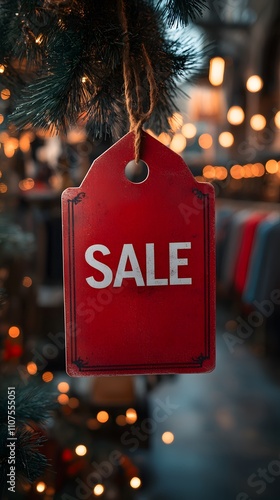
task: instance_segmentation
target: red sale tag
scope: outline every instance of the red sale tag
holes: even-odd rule
[[[102,155],[93,163],[80,187],[66,189],[62,195],[64,276],[67,371],[70,376],[164,373],[190,373],[211,371],[215,365],[215,261],[214,238],[214,188],[209,184],[196,182],[182,158],[147,134],[143,133],[141,157],[147,169],[147,177],[141,182],[133,182],[128,178],[130,163],[134,155],[134,134],[129,133]]]

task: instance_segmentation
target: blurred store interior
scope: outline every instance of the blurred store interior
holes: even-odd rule
[[[1,386],[6,387],[6,381],[19,380],[24,388],[46,391],[57,405],[44,425],[33,427],[46,438],[40,450],[50,460],[46,470],[30,484],[19,482],[13,498],[44,500],[101,498],[105,500],[253,500],[278,500],[280,492],[280,163],[280,3],[276,0],[215,0],[199,22],[191,27],[192,35],[208,47],[200,74],[193,85],[180,82],[183,92],[178,101],[178,110],[170,119],[170,131],[161,133],[157,139],[183,157],[198,182],[212,182],[216,193],[217,292],[217,368],[210,374],[70,379],[65,370],[60,195],[66,187],[79,185],[90,165],[110,144],[90,140],[81,125],[68,131],[66,137],[52,136],[41,130],[18,130],[6,120],[14,97],[8,88],[0,88],[0,277],[1,299],[0,332]],[[91,474],[95,483],[93,488],[89,480]]]

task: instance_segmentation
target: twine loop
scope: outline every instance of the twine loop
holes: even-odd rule
[[[148,120],[152,114],[156,105],[157,99],[157,87],[151,62],[144,43],[141,44],[141,55],[143,60],[149,87],[149,108],[145,112],[143,108],[143,100],[140,92],[141,86],[141,80],[140,76],[141,66],[141,61],[136,61],[132,54],[131,56],[128,24],[125,7],[125,0],[120,0],[120,6],[119,13],[122,30],[124,44],[123,49],[123,67],[124,89],[125,99],[130,125],[130,131],[134,131],[134,153],[136,165],[140,158],[142,125]],[[134,91],[136,95],[136,106],[135,108],[133,95]]]

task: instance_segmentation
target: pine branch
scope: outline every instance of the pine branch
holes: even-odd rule
[[[201,16],[206,6],[206,0],[158,0],[158,6],[163,5],[162,9],[167,21],[168,25],[179,24],[187,25],[191,19],[193,22],[196,18]]]
[[[29,124],[47,129],[65,130],[78,121],[81,117],[94,137],[103,138],[110,134],[115,140],[129,129],[124,96],[123,59],[124,38],[117,10],[118,3],[114,0],[64,0],[53,2],[49,0],[0,0],[0,41],[4,41],[0,51],[0,63],[4,63],[5,71],[0,77],[0,82],[14,82],[18,99],[16,108],[11,118],[20,128]],[[158,101],[148,126],[158,130],[164,125],[168,127],[168,118],[174,109],[178,75],[188,80],[194,74],[197,63],[202,57],[195,51],[191,41],[173,42],[168,37],[166,27],[174,22],[186,24],[189,20],[200,14],[205,4],[205,0],[126,0],[126,8],[131,59],[139,72],[142,89],[135,89],[133,97],[136,103],[136,94],[141,95],[142,109],[149,109],[149,89],[142,49],[143,45],[151,62],[158,91]]]

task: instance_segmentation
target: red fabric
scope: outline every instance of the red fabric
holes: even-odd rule
[[[235,277],[234,282],[235,288],[238,293],[242,294],[245,286],[250,259],[253,247],[254,239],[256,230],[259,224],[267,215],[258,213],[251,216],[245,223],[241,242],[239,254],[237,257],[235,272]]]

